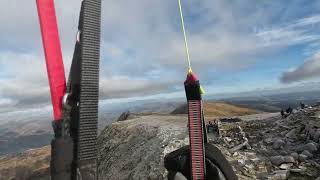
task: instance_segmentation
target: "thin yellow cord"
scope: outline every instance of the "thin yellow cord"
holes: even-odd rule
[[[187,37],[185,29],[185,28],[183,13],[181,4],[181,0],[178,0],[179,6],[180,14],[182,29],[184,37],[185,47],[186,53],[188,64],[188,73],[192,73],[191,63],[190,58],[188,44]]]
[[[189,52],[187,37],[185,29],[184,18],[181,4],[181,0],[178,0],[180,13],[181,21],[182,29],[184,37],[185,47],[186,53],[188,64],[188,73],[192,73],[191,62]],[[200,92],[201,94],[205,94],[205,91],[201,85],[200,87]]]

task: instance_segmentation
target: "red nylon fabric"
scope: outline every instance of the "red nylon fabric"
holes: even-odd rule
[[[194,101],[188,101],[188,112],[189,126],[190,142],[191,152],[190,150],[191,156],[191,169],[192,179],[195,180],[204,180],[205,174],[204,152],[203,149],[203,129],[201,115],[201,101],[197,100],[192,100]]]
[[[198,81],[198,79],[196,75],[192,72],[190,73],[189,74],[188,72],[187,77],[185,81],[187,83],[196,83],[194,82]]]
[[[61,48],[58,30],[57,22],[54,5],[54,0],[37,0],[36,2],[37,4],[38,14],[40,22],[42,37],[43,44],[45,55],[46,61],[47,71],[49,82],[52,102],[54,115],[54,120],[58,121],[61,119],[62,111],[62,100],[66,90],[66,84],[64,68],[63,64]]]

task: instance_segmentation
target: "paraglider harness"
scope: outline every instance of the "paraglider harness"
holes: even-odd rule
[[[53,0],[37,0],[37,5],[45,53],[48,76],[54,113],[53,127],[55,136],[51,143],[52,150],[51,153],[51,180],[97,180],[97,131],[98,109],[99,78],[100,34],[101,0],[85,0],[82,2],[78,28],[78,32],[68,83],[66,84],[57,24]]]
[[[100,36],[101,20],[101,0],[83,0],[81,7],[78,30],[70,73],[67,84],[66,83],[57,23],[53,0],[37,0],[37,5],[46,60],[47,69],[54,114],[53,128],[55,136],[51,143],[51,180],[97,180],[97,132],[98,110],[99,80]],[[199,81],[191,69],[191,66],[180,0],[179,4],[182,26],[185,39],[185,44],[189,66],[189,69],[185,83],[185,90],[188,103],[188,117],[190,148],[190,155],[191,175],[192,179],[206,179],[205,148],[207,141],[206,131],[201,96],[202,91]]]

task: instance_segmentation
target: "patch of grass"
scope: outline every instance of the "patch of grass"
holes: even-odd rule
[[[205,102],[203,106],[204,108],[204,112],[205,116],[212,117],[221,117],[240,116],[254,114],[260,113],[259,112],[259,111],[243,107],[241,107],[229,104],[218,102]]]

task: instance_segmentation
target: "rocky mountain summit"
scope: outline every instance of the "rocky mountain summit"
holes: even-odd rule
[[[319,107],[298,110],[285,118],[281,118],[281,115],[259,120],[244,121],[236,124],[224,126],[224,133],[217,144],[223,146],[222,150],[226,149],[225,153],[236,170],[240,179],[316,179],[320,174],[320,156],[319,146],[320,120],[318,115]]]
[[[316,179],[320,174],[320,155],[319,150],[320,134],[320,120],[317,114],[320,108],[314,108],[310,109],[298,110],[282,120],[280,114],[267,114],[253,115],[261,117],[253,120],[251,116],[241,116],[242,122],[230,122],[224,121],[221,126],[221,136],[217,138],[213,133],[209,133],[209,141],[217,146],[224,153],[238,175],[239,179]],[[115,123],[101,134],[99,141],[100,146],[99,165],[100,176],[106,179],[165,179],[166,171],[163,167],[163,157],[168,153],[189,143],[186,124],[187,120],[187,116],[156,116],[152,115]]]
[[[221,150],[233,167],[239,179],[317,179],[320,175],[320,149],[319,145],[320,141],[320,107],[314,107],[305,109],[295,110],[287,118],[282,118],[280,113],[269,113],[241,116],[238,117],[242,120],[236,122],[225,119],[220,126],[220,135],[219,137],[210,132],[209,134],[209,142],[215,145]],[[166,179],[166,171],[163,165],[163,157],[167,154],[187,144],[188,144],[187,119],[187,115],[159,115],[153,114],[151,115],[135,116],[126,120],[116,122],[104,129],[101,133],[98,139],[98,167],[100,179],[116,180],[127,179]],[[13,156],[0,159],[0,174],[10,171],[9,165],[19,159],[19,156]],[[45,170],[48,166],[36,167],[31,163],[27,163],[24,168],[31,166],[32,176],[36,177],[37,171],[44,178],[43,172],[50,172]],[[46,161],[49,162],[48,152]],[[11,179],[2,177],[0,179]],[[130,117],[130,114],[124,115]]]

